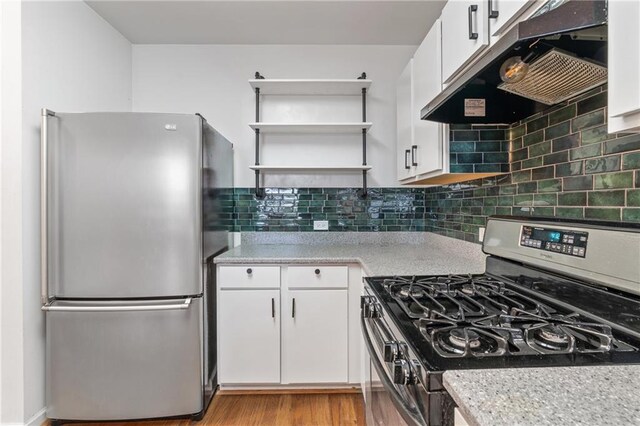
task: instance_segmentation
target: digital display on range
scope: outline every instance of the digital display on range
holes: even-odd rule
[[[580,231],[561,230],[527,226],[523,226],[520,239],[520,246],[526,247],[585,258],[588,238],[588,233]]]
[[[538,229],[534,229],[531,238],[538,240],[544,241],[555,242],[560,242],[563,234],[559,231],[551,231]]]

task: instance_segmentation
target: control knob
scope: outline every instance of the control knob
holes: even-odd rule
[[[412,375],[409,363],[403,359],[393,361],[393,383],[401,385],[407,385],[412,383]]]
[[[388,341],[384,343],[383,350],[383,358],[385,362],[392,362],[396,361],[399,357],[399,347],[397,342],[392,341]]]

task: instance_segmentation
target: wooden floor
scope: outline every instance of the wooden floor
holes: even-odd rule
[[[298,426],[365,425],[364,408],[361,393],[323,393],[321,394],[267,394],[245,395],[216,395],[202,421],[195,423],[186,419],[157,421],[105,423],[104,426],[193,426],[197,425],[226,426],[264,425],[281,426]],[[87,423],[86,426],[96,426],[100,423]],[[69,426],[80,426],[77,423]]]

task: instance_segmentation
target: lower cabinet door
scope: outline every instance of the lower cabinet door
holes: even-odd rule
[[[221,384],[226,385],[238,384],[280,383],[280,290],[220,290],[218,304],[219,356],[219,380]]]
[[[324,290],[291,290],[286,293],[283,304],[283,335],[282,384],[323,383],[348,383],[348,297],[347,290]]]

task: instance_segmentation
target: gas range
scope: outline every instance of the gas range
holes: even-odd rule
[[[389,397],[400,424],[453,425],[453,403],[442,384],[442,373],[447,370],[463,369],[590,365],[640,363],[640,227],[590,222],[560,222],[554,219],[491,217],[488,223],[483,249],[488,255],[485,273],[418,276],[366,277],[365,294],[362,299],[362,328],[371,361],[371,388],[398,394],[398,398]],[[370,422],[376,423],[375,414],[366,403]]]

